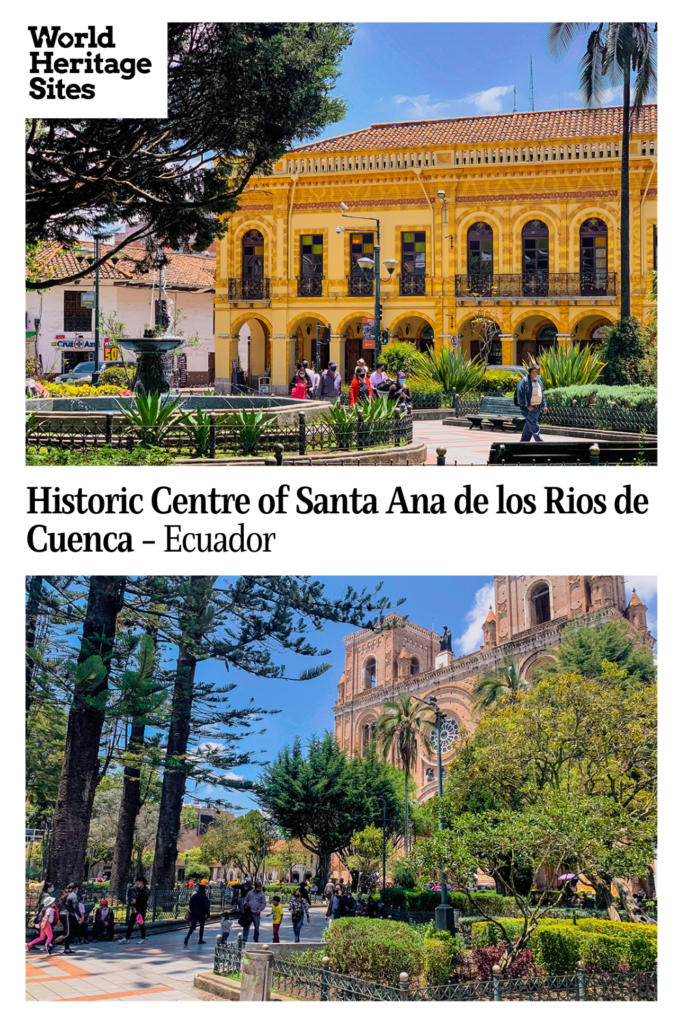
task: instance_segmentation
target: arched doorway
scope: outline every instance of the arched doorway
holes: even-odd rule
[[[490,295],[492,290],[493,276],[493,230],[490,225],[482,221],[474,224],[467,231],[467,252],[468,290],[479,295]]]
[[[548,295],[549,273],[549,233],[547,225],[542,220],[533,220],[526,223],[522,230],[523,262],[522,273],[523,295],[544,296]]]
[[[593,217],[583,222],[580,229],[580,290],[582,295],[606,295],[608,280],[608,229],[606,224],[601,218]]]
[[[600,313],[594,312],[583,317],[572,327],[572,339],[574,344],[582,348],[590,348],[596,351],[602,344],[606,330],[612,325],[612,321]]]
[[[550,589],[547,581],[540,581],[531,588],[528,594],[528,602],[530,621],[530,626],[535,626],[551,620],[551,606]]]
[[[288,380],[291,381],[294,376],[298,363],[306,360],[312,368],[316,367],[317,359],[317,338],[319,333],[320,341],[320,369],[326,368],[329,358],[329,343],[323,342],[324,330],[327,325],[324,321],[313,315],[305,315],[290,327],[288,358]]]
[[[239,363],[245,373],[247,383],[250,389],[258,391],[258,378],[262,376],[270,376],[272,363],[272,344],[270,332],[266,324],[262,321],[251,317],[241,327],[239,331],[238,353]]]
[[[427,352],[429,348],[434,348],[434,332],[431,325],[426,325],[422,330],[417,339],[417,347],[421,353]]]
[[[262,233],[254,229],[247,232],[242,239],[242,299],[264,299],[264,239]]]
[[[372,326],[366,324],[365,331],[363,321],[371,318],[360,315],[348,323],[346,328],[345,349],[345,379],[348,384],[353,378],[358,360],[362,358],[369,369],[373,371],[375,362],[374,321]]]
[[[556,346],[558,333],[557,326],[544,314],[535,314],[523,319],[514,329],[514,334],[516,341],[516,364],[522,366],[536,360],[544,352]]]

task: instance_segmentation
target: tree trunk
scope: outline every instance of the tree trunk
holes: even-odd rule
[[[612,880],[619,895],[623,908],[627,912],[630,922],[635,923],[647,924],[652,923],[644,911],[638,908],[636,905],[627,879],[616,877]]]
[[[26,688],[25,692],[26,736],[28,740],[29,732],[28,720],[33,700],[34,687],[33,676],[35,663],[28,653],[28,649],[35,646],[37,620],[40,606],[40,598],[42,590],[43,576],[32,576],[30,579],[28,597],[26,608],[25,639],[26,649],[26,665],[25,674]]]
[[[409,777],[410,769],[407,764],[405,767],[405,792],[404,796],[405,802],[404,814],[405,812],[404,823],[404,845],[405,855],[407,858],[409,851]]]
[[[178,839],[181,827],[180,819],[187,780],[186,758],[190,734],[194,683],[197,661],[196,650],[202,634],[202,623],[211,599],[211,586],[207,586],[207,580],[213,581],[215,577],[191,577],[189,590],[181,616],[182,637],[179,644],[171,718],[162,788],[160,812],[152,876],[152,886],[164,889],[173,889],[175,881]]]
[[[133,849],[135,822],[141,806],[141,788],[139,760],[132,764],[127,764],[124,770],[122,795],[117,828],[117,833],[110,882],[111,891],[125,892],[129,878]],[[132,724],[126,753],[139,757],[143,745],[146,723],[145,718],[134,718]]]
[[[630,216],[629,161],[630,119],[630,64],[624,69],[623,97],[623,111],[621,169],[621,207],[620,272],[620,315],[622,320],[630,315]]]
[[[68,882],[82,882],[93,801],[99,774],[99,746],[105,715],[105,702],[101,699],[108,687],[108,674],[96,687],[87,681],[76,686],[69,714],[65,748],[54,815],[46,876],[61,890]],[[105,660],[113,649],[117,616],[123,605],[125,576],[92,576],[78,660],[79,665],[98,652]],[[100,698],[95,707],[93,698]]]

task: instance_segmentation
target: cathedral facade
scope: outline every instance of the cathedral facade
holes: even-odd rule
[[[338,685],[338,699],[334,707],[336,741],[344,750],[364,752],[384,701],[405,692],[425,699],[434,696],[448,717],[442,732],[442,756],[445,764],[454,756],[460,733],[471,725],[473,717],[473,687],[481,673],[502,666],[505,654],[514,658],[524,679],[532,679],[534,671],[557,659],[556,650],[565,629],[623,618],[649,645],[653,642],[647,628],[646,607],[634,591],[627,603],[623,576],[494,576],[495,612],[492,606],[482,626],[482,644],[477,651],[457,658],[450,649],[450,634],[446,629],[443,635],[408,621],[382,633],[362,629],[345,637],[345,668]],[[431,757],[422,747],[414,773],[420,801],[436,795],[436,752]]]

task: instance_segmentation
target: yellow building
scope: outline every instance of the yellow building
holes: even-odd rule
[[[299,358],[315,359],[316,324],[330,327],[330,347],[323,347],[321,360],[334,359],[347,380],[361,355],[372,366],[372,341],[363,349],[363,318],[374,318],[373,284],[365,279],[356,261],[376,244],[375,218],[380,221],[382,325],[390,339],[409,340],[422,349],[446,344],[474,356],[480,344],[470,322],[482,303],[493,312],[501,330],[490,351],[489,363],[517,366],[544,347],[572,340],[586,344],[598,342],[603,327],[619,318],[620,186],[621,109],[610,107],[379,124],[295,149],[275,165],[273,176],[252,178],[243,194],[240,210],[229,217],[228,233],[218,242],[215,307],[216,387],[226,389],[241,341],[249,341],[249,373],[253,379],[269,371],[277,392],[285,392]],[[630,148],[631,279],[632,315],[646,316],[651,271],[656,267],[656,105],[651,104],[633,118]],[[397,260],[397,272],[390,278],[384,260]]]

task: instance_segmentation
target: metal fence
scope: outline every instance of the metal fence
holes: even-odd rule
[[[617,276],[615,272],[583,271],[576,273],[538,273],[502,274],[470,273],[455,276],[455,295],[463,297],[506,296],[516,297],[527,296],[539,297],[584,296],[598,296],[615,295],[617,288]]]
[[[273,990],[307,1001],[600,1001],[657,1001],[657,973],[653,972],[590,973],[581,968],[573,974],[522,979],[505,979],[496,974],[488,981],[455,981],[447,985],[415,987],[403,976],[398,987],[342,974],[330,970],[329,963],[319,967],[299,964],[276,956],[273,962]],[[242,944],[240,936],[237,942],[223,945],[217,940],[214,958],[214,974],[240,976],[242,960]]]
[[[154,888],[150,892],[146,922],[153,923],[158,921],[182,919],[188,909],[191,896],[196,892],[197,888],[177,887],[172,890]],[[106,886],[86,886],[79,890],[79,897],[86,907],[94,909],[101,899],[107,899],[116,923],[127,923],[130,910],[127,899],[127,890],[119,891],[112,891]],[[205,891],[210,901],[211,914],[218,914],[232,905],[232,889],[214,887]],[[26,926],[30,927],[38,910],[41,893],[34,891],[26,892]]]
[[[176,425],[167,430],[155,432],[154,428],[135,428],[113,415],[90,416],[82,420],[52,418],[36,419],[28,424],[26,430],[26,448],[47,448],[77,451],[101,448],[105,445],[118,450],[132,450],[142,443],[159,447],[178,457],[199,457],[212,459],[223,456],[270,455],[280,446],[280,451],[304,455],[310,452],[360,451],[381,447],[401,447],[413,440],[413,422],[410,416],[401,415],[397,410],[393,418],[379,422],[367,421],[361,409],[354,423],[342,424],[324,422],[308,423],[303,413],[299,414],[298,423],[290,425],[275,425],[263,430],[248,426],[221,424],[219,416],[209,415],[209,424],[189,429]]]

